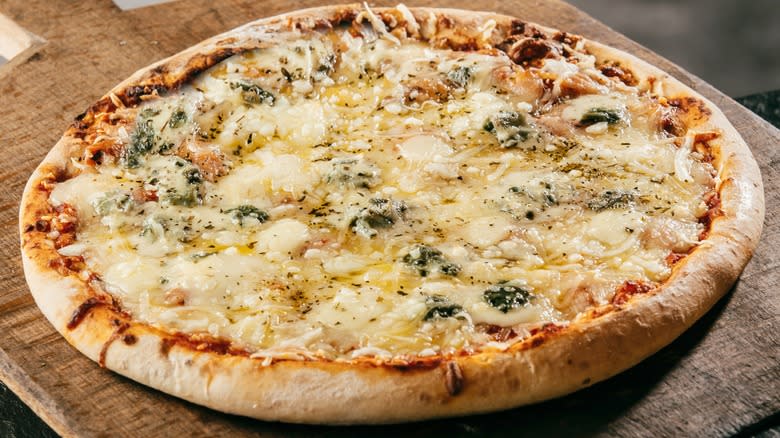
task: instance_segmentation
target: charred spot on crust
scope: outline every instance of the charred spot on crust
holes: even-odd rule
[[[580,36],[572,34],[562,31],[558,31],[551,37],[556,41],[572,46],[577,43],[582,39]]]
[[[703,103],[697,99],[691,96],[683,96],[685,97],[671,98],[667,100],[669,105],[680,109],[685,112],[689,112],[691,108],[697,108],[701,106],[705,109],[707,107],[703,107]]]
[[[662,109],[662,114],[660,122],[660,126],[662,131],[667,133],[672,136],[683,136],[687,130],[687,126],[677,113],[677,109],[674,107],[667,107]]]
[[[330,23],[334,26],[350,25],[354,21],[358,14],[357,10],[354,8],[345,8],[338,10],[330,19]]]
[[[437,29],[448,29],[452,28],[455,24],[454,20],[450,17],[443,14],[439,14],[437,17]]]
[[[248,357],[250,353],[241,348],[236,346],[228,339],[215,337],[203,333],[187,334],[179,332],[170,334],[160,341],[160,353],[163,357],[167,357],[172,347],[176,345],[186,348],[193,351],[206,352],[222,355],[228,355]]]
[[[667,99],[667,103],[669,106],[677,108],[680,112],[684,114],[689,121],[699,121],[708,118],[712,113],[705,103],[701,100],[691,96],[685,96],[683,97]]]
[[[87,125],[84,121],[88,114],[88,110],[83,112],[76,116],[72,124],[72,128],[77,131],[74,135],[78,133],[77,138],[83,138],[84,133],[80,130],[86,129]]]
[[[687,130],[687,126],[693,122],[695,124],[710,117],[713,113],[702,100],[689,96],[667,99],[663,103],[665,104],[661,118],[660,124],[663,131],[675,136],[683,136]],[[718,137],[718,133],[703,133],[696,136],[696,141],[704,143]]]
[[[122,332],[130,326],[127,323],[130,317],[126,312],[122,311],[112,297],[105,295],[97,295],[87,299],[78,306],[73,312],[66,328],[73,331],[92,311],[98,307],[107,307],[109,311],[113,312],[114,319],[110,322],[112,326],[120,328]],[[93,293],[98,293],[89,286],[86,287]]]
[[[96,114],[103,113],[110,113],[116,111],[117,107],[110,97],[106,96],[99,100],[89,108],[88,113]]]
[[[716,132],[703,132],[701,133],[697,133],[695,137],[695,140],[697,144],[706,144],[710,141],[720,137],[721,135],[720,133]]]
[[[74,120],[69,131],[66,133],[78,139],[85,140],[90,134],[94,134],[94,130],[93,126],[97,121],[96,116],[103,114],[109,114],[115,112],[117,108],[112,99],[108,96],[104,96],[99,100],[88,108],[84,113],[78,115]],[[109,123],[113,124],[115,121],[107,117]]]
[[[461,369],[457,362],[451,361],[446,363],[445,368],[445,385],[448,392],[451,396],[456,396],[462,392],[464,385],[464,377]]]
[[[462,51],[466,52],[471,51],[475,51],[480,49],[480,45],[473,39],[465,38],[461,40],[450,40],[447,47],[455,51]]]
[[[639,84],[632,71],[616,62],[610,62],[601,66],[600,69],[601,73],[606,77],[615,78],[619,80],[626,85],[633,86]]]
[[[76,308],[72,314],[70,319],[66,327],[70,330],[74,330],[89,314],[95,307],[107,305],[107,303],[99,297],[90,297]]]
[[[526,37],[515,41],[509,44],[504,46],[506,52],[513,61],[517,64],[525,66],[531,65],[536,66],[540,64],[542,59],[550,57],[554,58],[560,56],[560,50],[554,44],[542,38],[536,37]]]
[[[168,89],[176,88],[185,83],[189,82],[202,72],[231,56],[242,53],[250,48],[244,48],[222,47],[210,53],[202,54],[198,54],[189,59],[184,69],[184,73],[177,77],[173,78],[166,84]]]
[[[388,32],[392,32],[399,23],[396,18],[392,13],[393,9],[388,10],[382,10],[377,13],[378,18],[380,19],[388,31]]]
[[[122,342],[127,345],[133,345],[137,343],[138,339],[135,335],[131,334],[126,334],[122,336]]]
[[[511,22],[508,37],[500,45],[508,46],[527,37],[530,38],[544,40],[549,38],[547,34],[539,28],[529,23],[516,19]]]
[[[115,330],[109,338],[103,345],[101,348],[99,355],[98,363],[101,367],[105,367],[106,362],[106,358],[108,350],[111,345],[115,341],[119,338],[124,338],[123,333],[129,328],[129,324],[116,319],[113,322],[117,328]]]
[[[177,342],[173,339],[169,338],[163,338],[160,342],[160,353],[163,357],[167,358],[169,353],[171,349],[176,343]]]
[[[510,35],[524,34],[525,32],[526,26],[526,22],[517,19],[513,19],[511,22],[510,27]]]
[[[49,260],[48,266],[62,275],[66,276],[77,273],[85,268],[83,257],[79,256],[59,256]]]
[[[33,228],[30,231],[34,230],[40,232],[48,232],[50,229],[50,222],[46,221],[42,219],[38,219],[35,223],[36,224],[32,225],[28,226]]]
[[[162,94],[167,91],[167,87],[161,83],[150,83],[148,84],[142,84],[130,86],[122,93],[125,98],[125,104],[129,106],[134,105],[140,102],[142,97],[153,94]]]
[[[49,165],[45,169],[41,169],[41,174],[43,175],[39,181],[38,180],[37,188],[42,191],[48,193],[53,189],[55,184],[67,180],[69,177],[67,170],[62,167]]]
[[[695,135],[694,147],[695,151],[701,154],[701,161],[703,162],[712,163],[715,158],[714,153],[715,153],[710,141],[714,140],[721,137],[721,133],[717,132],[702,132]]]
[[[162,65],[155,66],[151,71],[153,74],[160,75],[164,74],[169,71],[168,70],[168,66],[164,64],[160,64]]]
[[[214,339],[210,338],[204,339],[199,339],[196,337],[189,337],[194,343],[194,349],[198,351],[207,351],[222,355],[233,353],[232,344],[229,340],[223,339]]]
[[[351,23],[347,22],[341,23],[335,20],[321,19],[316,19],[311,27],[313,30],[322,32],[325,31],[330,30],[336,27],[340,27],[347,26]]]

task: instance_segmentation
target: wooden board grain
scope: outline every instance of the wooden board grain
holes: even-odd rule
[[[763,172],[767,199],[767,213],[762,244],[734,290],[682,337],[638,366],[606,382],[558,400],[496,414],[395,426],[347,428],[326,428],[266,423],[217,413],[156,392],[98,367],[64,342],[36,308],[24,281],[18,250],[17,215],[20,196],[27,177],[73,119],[104,92],[139,68],[244,22],[290,10],[326,4],[320,0],[287,0],[263,3],[250,0],[180,1],[132,11],[121,11],[108,0],[81,2],[38,0],[2,0],[0,12],[41,38],[20,56],[0,68],[0,183],[4,188],[0,200],[0,378],[60,434],[72,436],[214,436],[218,435],[305,436],[377,435],[382,436],[514,436],[521,435],[570,436],[724,436],[763,431],[780,413],[780,365],[778,335],[780,258],[780,132],[711,87],[563,2],[548,0],[482,1],[478,8],[505,13],[580,34],[617,47],[657,64],[719,105],[753,149]],[[408,1],[409,5],[434,5],[474,9],[478,3],[461,0],[442,2]]]

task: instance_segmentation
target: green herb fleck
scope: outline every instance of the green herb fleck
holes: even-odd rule
[[[433,272],[439,272],[445,275],[452,276],[456,276],[461,270],[460,266],[447,260],[440,251],[427,245],[417,244],[402,259],[403,262],[413,269],[417,271],[420,276],[426,277]]]
[[[611,125],[616,123],[621,120],[619,112],[613,109],[597,108],[592,108],[583,114],[579,122],[579,126],[589,126],[597,123],[606,122]]]
[[[155,136],[156,136],[152,120],[148,120],[144,118],[142,112],[142,116],[138,121],[135,129],[131,135],[130,139],[130,143],[122,152],[120,159],[125,166],[129,168],[135,168],[139,166],[141,157],[149,153],[154,149],[156,141]]]
[[[483,298],[488,304],[504,313],[508,313],[509,311],[529,303],[530,299],[530,293],[521,287],[504,282],[490,286],[483,294]]]
[[[592,210],[599,211],[607,209],[620,209],[629,208],[635,200],[636,194],[630,191],[614,190],[606,190],[599,195],[598,197],[591,200],[587,203],[588,208]]]
[[[173,112],[168,122],[168,126],[175,129],[180,127],[187,122],[187,116],[185,112],[181,109],[177,109],[177,110]]]
[[[101,216],[105,216],[113,212],[122,212],[124,213],[130,211],[134,204],[130,195],[122,192],[115,192],[111,193],[107,193],[104,197],[99,198],[93,203],[93,207],[96,213]]]
[[[229,85],[234,89],[241,88],[241,96],[245,103],[255,105],[265,103],[272,107],[275,103],[276,98],[273,94],[263,89],[257,85],[243,82],[236,82]]]
[[[243,226],[245,219],[249,218],[253,218],[262,223],[266,222],[270,218],[267,212],[261,210],[254,206],[250,205],[242,205],[235,208],[229,209],[223,212],[231,214],[231,215],[234,220],[237,220],[240,226]]]
[[[375,185],[379,182],[379,169],[368,161],[348,158],[349,159],[337,159],[332,161],[332,169],[328,174],[326,178],[326,182],[342,186],[357,188],[369,188]]]
[[[471,67],[463,66],[457,66],[447,73],[447,78],[451,84],[458,88],[465,88],[468,84],[470,82],[473,72]]]
[[[146,217],[142,224],[142,229],[139,236],[147,237],[151,237],[154,239],[161,238],[168,229],[168,220],[164,217],[155,215]]]
[[[141,119],[149,119],[154,117],[160,114],[160,110],[159,110],[152,108],[146,108],[140,112],[139,117]]]
[[[185,177],[188,184],[199,184],[203,182],[203,178],[199,169],[193,167],[186,170],[183,173]]]
[[[428,321],[440,318],[450,318],[460,313],[464,310],[460,305],[453,303],[446,297],[438,295],[435,295],[426,297],[426,304],[428,309],[423,318],[424,321]]]
[[[488,119],[483,126],[484,130],[496,136],[502,148],[512,148],[529,139],[531,135],[537,133],[534,129],[528,125],[525,118],[522,114],[512,111],[499,111],[496,115]]]
[[[174,145],[172,142],[167,142],[160,144],[158,147],[158,151],[160,154],[164,154],[172,149]]]
[[[377,198],[369,199],[369,206],[361,210],[351,221],[350,226],[354,232],[367,238],[372,238],[378,234],[377,229],[388,228],[404,218],[408,208],[406,202]]]
[[[198,190],[188,190],[183,193],[179,193],[172,189],[165,198],[170,204],[188,207],[192,207],[199,204],[201,199],[200,195]]]
[[[198,251],[198,252],[193,253],[190,255],[190,259],[192,260],[196,263],[202,259],[215,254],[217,253],[215,252]]]
[[[337,59],[335,54],[331,53],[325,56],[320,59],[320,65],[316,68],[317,72],[324,73],[329,73],[333,71],[335,67],[335,64]]]

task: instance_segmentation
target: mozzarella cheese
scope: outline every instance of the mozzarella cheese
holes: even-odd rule
[[[670,251],[690,251],[704,227],[696,219],[706,212],[702,200],[713,180],[690,175],[709,175],[709,165],[692,156],[690,139],[674,142],[652,128],[637,108],[658,105],[634,89],[547,102],[524,89],[497,93],[510,70],[515,75],[528,74],[505,57],[445,50],[386,38],[369,42],[340,32],[332,38],[312,38],[230,57],[170,96],[145,103],[139,108],[132,133],[115,138],[124,154],[60,184],[51,192],[51,204],[70,203],[79,213],[78,243],[59,249],[62,255],[82,255],[87,265],[135,318],[161,327],[228,338],[260,357],[311,355],[347,360],[361,356],[390,357],[507,347],[522,336],[496,342],[489,328],[499,325],[521,335],[529,327],[546,322],[566,323],[591,306],[607,303],[623,281],[662,282],[671,272],[664,260]],[[593,59],[577,63],[550,59],[537,73],[554,78],[554,86],[583,70],[593,73]]]

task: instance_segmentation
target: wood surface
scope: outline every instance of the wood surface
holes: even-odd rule
[[[407,436],[708,436],[750,435],[776,425],[780,408],[780,364],[778,339],[780,306],[780,132],[713,88],[567,4],[557,1],[526,0],[469,2],[465,0],[435,1],[408,1],[408,5],[433,5],[496,11],[576,33],[621,48],[661,67],[718,104],[754,150],[762,171],[766,189],[767,213],[762,243],[735,288],[690,330],[669,346],[636,367],[608,381],[561,399],[495,414],[394,426],[347,428],[328,428],[267,423],[213,412],[144,387],[101,368],[69,346],[41,315],[28,292],[20,263],[17,224],[18,204],[26,179],[75,116],[115,84],[138,69],[214,35],[255,19],[298,8],[322,5],[324,1],[185,0],[124,12],[109,1],[0,0],[0,12],[37,37],[28,49],[0,69],[0,185],[0,264],[0,379],[60,434],[68,436],[340,436],[344,435]]]

